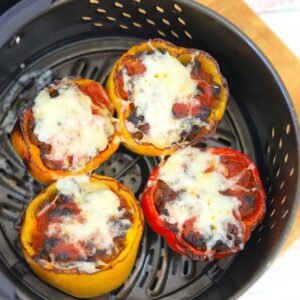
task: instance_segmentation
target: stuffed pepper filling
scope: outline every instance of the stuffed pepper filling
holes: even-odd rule
[[[78,170],[82,168],[102,151],[106,149],[114,132],[113,120],[109,111],[104,105],[95,105],[89,96],[82,92],[75,82],[67,78],[65,78],[60,81],[56,81],[40,91],[34,101],[32,108],[32,115],[29,122],[29,139],[41,149],[41,158],[45,166],[49,169],[72,170]]]
[[[126,202],[103,183],[90,182],[89,177],[85,175],[84,176],[68,177],[57,181],[56,185],[57,189],[57,193],[50,199],[42,204],[36,212],[36,226],[33,232],[32,246],[36,253],[35,260],[42,265],[50,263],[55,269],[68,270],[76,272],[94,273],[99,271],[115,259],[126,246],[126,231],[133,226],[133,215]]]
[[[186,143],[196,137],[202,128],[209,129],[209,125],[207,119],[210,115],[213,107],[217,100],[216,96],[220,93],[221,87],[217,85],[211,85],[207,82],[212,79],[207,77],[202,73],[200,64],[195,58],[198,54],[197,50],[190,54],[189,62],[184,63],[176,56],[171,55],[168,51],[154,48],[151,52],[147,51],[133,55],[127,57],[120,72],[119,79],[119,93],[122,98],[121,101],[124,110],[130,105],[130,112],[125,121],[125,126],[135,140],[140,143],[148,143],[160,148],[166,148],[179,143]]]
[[[258,190],[252,174],[253,164],[247,165],[241,161],[230,159],[220,154],[215,154],[210,150],[202,151],[197,148],[188,147],[175,153],[160,167],[156,189],[154,193],[154,204],[161,218],[170,230],[197,250],[218,252],[231,251],[237,251],[243,248],[244,242],[243,236],[245,228],[244,218],[250,215],[255,207],[256,194]]]

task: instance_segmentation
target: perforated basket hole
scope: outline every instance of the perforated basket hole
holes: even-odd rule
[[[95,5],[100,3],[98,2],[101,0],[89,0],[90,3]]]
[[[174,4],[174,10],[168,10],[164,3],[161,5],[152,4],[149,9],[148,2],[146,6],[143,1],[135,0],[131,0],[136,13],[134,12],[132,7],[128,7],[125,2],[119,0],[112,3],[114,9],[108,8],[104,5],[105,2],[98,1],[92,4],[99,4],[103,3],[103,7],[96,7],[95,11],[105,19],[94,20],[93,25],[95,27],[102,27],[106,25],[105,21],[112,22],[117,22],[118,27],[124,30],[131,30],[135,28],[140,29],[149,25],[153,26],[152,33],[153,37],[159,36],[162,38],[188,39],[192,39],[192,33],[186,29],[187,23],[183,15],[179,15],[182,13],[182,9],[178,4]],[[81,21],[88,22],[93,21],[91,16],[83,16]],[[119,20],[120,16],[124,18],[124,20]],[[125,19],[131,19],[130,23]],[[145,18],[140,17],[145,15]]]
[[[174,4],[174,7],[176,11],[181,12],[182,12],[182,9],[178,4]]]
[[[146,22],[149,23],[151,25],[155,26],[156,24],[154,21],[148,18],[147,17]]]
[[[287,196],[286,194],[282,199],[281,202],[282,205],[286,202]]]
[[[114,2],[115,7],[119,8],[123,8],[124,7],[122,3],[118,2]]]
[[[271,133],[271,137],[274,138],[275,136],[275,127],[272,127]]]
[[[268,189],[268,195],[270,195],[272,191],[273,187],[273,186],[271,183]]]
[[[186,24],[186,22],[180,17],[178,17],[178,20],[181,25],[185,26]]]
[[[157,33],[163,37],[166,37],[166,34],[161,30],[157,30]]]
[[[108,21],[115,22],[116,20],[116,18],[111,16],[106,16],[106,18]]]
[[[127,25],[123,24],[119,24],[119,27],[123,29],[128,30],[129,29]]]
[[[142,14],[147,14],[147,11],[146,10],[142,8],[138,8],[138,11]]]
[[[142,25],[140,23],[136,22],[132,22],[132,25],[138,28],[142,28]]]
[[[283,180],[280,185],[280,190],[282,190],[285,184],[285,180]]]
[[[133,17],[128,13],[124,12],[122,14],[124,17],[129,19]]]
[[[106,12],[106,10],[102,8],[97,8],[97,12],[101,14],[105,14]]]
[[[289,211],[288,209],[284,211],[282,215],[282,219],[286,219],[284,218],[288,215]]]
[[[162,23],[168,26],[170,26],[170,21],[164,18],[162,18]]]
[[[276,210],[275,209],[275,208],[271,211],[270,216],[270,217],[274,217],[272,216],[274,215]]]
[[[262,241],[262,237],[260,237],[257,239],[257,243],[260,243]]]
[[[93,26],[98,27],[102,27],[105,25],[103,23],[99,22],[95,22],[94,21]]]
[[[267,150],[266,151],[269,156],[271,149],[270,144],[267,144]]]
[[[289,174],[290,177],[293,176],[295,168],[293,167],[292,167]]]
[[[81,20],[82,18],[82,22],[83,21],[87,22],[92,20],[92,17],[88,16],[82,16]]]
[[[164,9],[160,6],[156,6],[156,10],[161,13],[164,13]]]
[[[192,37],[191,33],[185,30],[184,33],[189,39],[192,39]]]
[[[290,132],[291,126],[292,125],[288,124],[286,126],[286,132],[285,130],[286,134],[287,136]]]
[[[172,35],[178,39],[179,39],[179,37],[178,33],[172,30],[170,31]]]
[[[275,227],[277,222],[275,220],[270,226],[270,230],[274,229],[274,227]]]

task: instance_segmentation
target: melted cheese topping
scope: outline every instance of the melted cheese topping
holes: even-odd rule
[[[93,243],[93,250],[95,253],[97,249],[105,250],[108,255],[112,254],[112,249],[115,247],[114,238],[124,235],[128,229],[132,224],[130,220],[123,218],[126,211],[124,208],[120,209],[120,201],[118,196],[105,185],[98,183],[91,183],[88,176],[84,175],[85,176],[68,177],[57,181],[56,186],[60,194],[71,196],[80,209],[80,219],[69,216],[64,216],[61,223],[50,223],[46,234],[48,238],[52,236],[57,236],[78,247],[87,243]],[[86,261],[77,261],[69,263],[56,262],[54,257],[50,255],[52,264],[57,268],[64,269],[76,268],[80,271],[91,273],[99,271],[96,267],[106,264],[100,260],[90,262]],[[81,254],[82,260],[86,259],[84,250]]]
[[[33,109],[33,115],[35,122],[34,133],[40,142],[52,145],[50,153],[46,155],[46,158],[53,161],[62,161],[64,168],[70,168],[69,158],[72,157],[71,169],[79,169],[87,165],[85,164],[108,146],[109,138],[113,133],[114,129],[111,118],[107,110],[103,109],[103,116],[97,115],[92,113],[93,104],[90,98],[79,90],[78,86],[67,79],[63,79],[61,83],[57,88],[59,94],[56,98],[51,98],[47,89],[40,91],[34,102]]]
[[[144,122],[150,124],[150,128],[149,133],[145,134],[141,142],[148,142],[158,147],[164,148],[169,147],[181,139],[180,133],[184,130],[189,133],[193,125],[206,126],[207,123],[196,118],[188,117],[181,119],[175,119],[172,112],[172,108],[175,103],[193,103],[194,97],[197,93],[197,81],[192,79],[190,73],[191,69],[182,65],[180,61],[172,56],[167,52],[163,54],[159,51],[155,51],[148,55],[144,54],[142,61],[147,70],[141,75],[136,75],[132,77],[128,76],[126,69],[123,72],[123,77],[125,90],[131,91],[131,98],[134,103],[137,110],[137,114],[144,116]],[[137,132],[132,122],[126,121],[126,126],[130,133]],[[123,101],[123,105],[127,105],[128,101]]]
[[[195,216],[194,228],[192,229],[205,237],[208,252],[219,241],[221,241],[230,248],[234,248],[234,239],[231,240],[226,237],[228,224],[230,223],[238,227],[238,237],[242,238],[243,229],[240,222],[234,217],[233,212],[239,217],[239,209],[240,203],[237,197],[231,196],[224,196],[219,192],[236,187],[237,177],[229,179],[222,175],[222,166],[220,160],[220,156],[215,155],[208,151],[204,152],[196,148],[188,147],[185,149],[175,152],[160,169],[159,175],[159,179],[163,180],[173,191],[178,192],[177,198],[173,201],[167,202],[165,208],[169,211],[169,216],[163,215],[160,216],[163,220],[171,224],[175,224],[181,233],[185,222]],[[212,165],[216,167],[216,171],[204,173]],[[240,249],[244,245],[239,245]]]

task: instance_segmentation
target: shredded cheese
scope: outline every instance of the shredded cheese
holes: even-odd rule
[[[65,78],[57,88],[58,92],[58,97],[51,98],[47,89],[40,91],[34,101],[33,109],[33,115],[35,123],[34,132],[39,141],[51,145],[50,153],[46,155],[46,158],[53,161],[61,161],[63,164],[63,169],[80,169],[84,167],[86,163],[107,147],[110,137],[114,131],[112,120],[107,110],[103,109],[103,116],[97,115],[92,113],[93,104],[90,98],[79,90],[76,84]],[[71,167],[70,165],[70,157],[72,157]]]
[[[159,175],[159,179],[163,180],[172,190],[178,193],[177,198],[173,201],[167,202],[165,207],[168,211],[169,215],[161,215],[160,217],[165,221],[171,224],[175,224],[181,233],[185,222],[191,218],[195,218],[194,226],[193,230],[200,233],[206,239],[207,250],[211,250],[218,241],[222,242],[230,248],[234,248],[234,239],[228,239],[227,234],[227,228],[229,223],[238,227],[238,237],[242,239],[243,230],[239,217],[239,209],[240,203],[237,197],[223,195],[219,192],[236,187],[236,182],[239,178],[227,178],[221,173],[222,167],[219,155],[212,154],[209,150],[204,152],[192,147],[188,147],[174,153],[160,169]],[[211,172],[205,172],[212,164],[216,169]],[[244,247],[241,243],[240,248]]]
[[[123,78],[125,90],[131,91],[131,98],[137,110],[137,114],[144,116],[144,123],[149,123],[150,127],[149,131],[140,142],[149,143],[161,148],[170,147],[171,145],[180,141],[182,131],[190,132],[193,125],[203,126],[207,126],[206,122],[193,117],[187,117],[180,119],[174,118],[172,108],[175,103],[187,103],[192,104],[196,101],[193,97],[200,91],[197,91],[197,81],[192,79],[190,73],[190,66],[185,67],[180,61],[168,53],[162,53],[157,50],[150,54],[144,54],[141,59],[142,62],[147,69],[143,74],[131,76],[128,75],[126,69],[123,70]],[[126,121],[126,126],[129,132],[133,133],[137,130],[131,122]],[[128,101],[122,101],[124,107],[128,106]]]

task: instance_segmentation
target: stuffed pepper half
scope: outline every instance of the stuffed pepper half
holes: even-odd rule
[[[28,168],[32,176],[40,182],[49,183],[61,177],[88,173],[96,168],[116,151],[119,145],[119,137],[112,116],[114,109],[103,87],[94,81],[86,79],[78,80],[72,80],[67,77],[60,80],[56,80],[40,91],[34,101],[25,108],[15,126],[11,137],[13,146]]]
[[[155,39],[135,45],[117,61],[110,75],[107,86],[109,96],[115,105],[120,123],[123,142],[127,148],[139,154],[153,156],[169,154],[181,147],[195,144],[211,136],[222,118],[227,105],[228,93],[226,81],[221,74],[217,63],[211,56],[203,51],[179,47],[160,39]]]
[[[143,230],[143,214],[133,194],[121,184],[112,178],[95,175],[90,176],[83,175],[72,177],[66,177],[51,185],[28,204],[22,220],[20,232],[20,241],[22,250],[26,260],[35,273],[48,283],[65,292],[75,297],[86,298],[94,297],[108,292],[116,288],[126,281],[134,263]]]
[[[189,147],[179,150],[166,159],[153,171],[142,197],[142,206],[146,220],[155,232],[163,236],[174,251],[196,260],[211,260],[231,255],[242,249],[249,238],[253,230],[262,219],[265,211],[265,193],[256,166],[246,155],[236,150],[221,148],[215,148],[204,150],[198,148]]]

